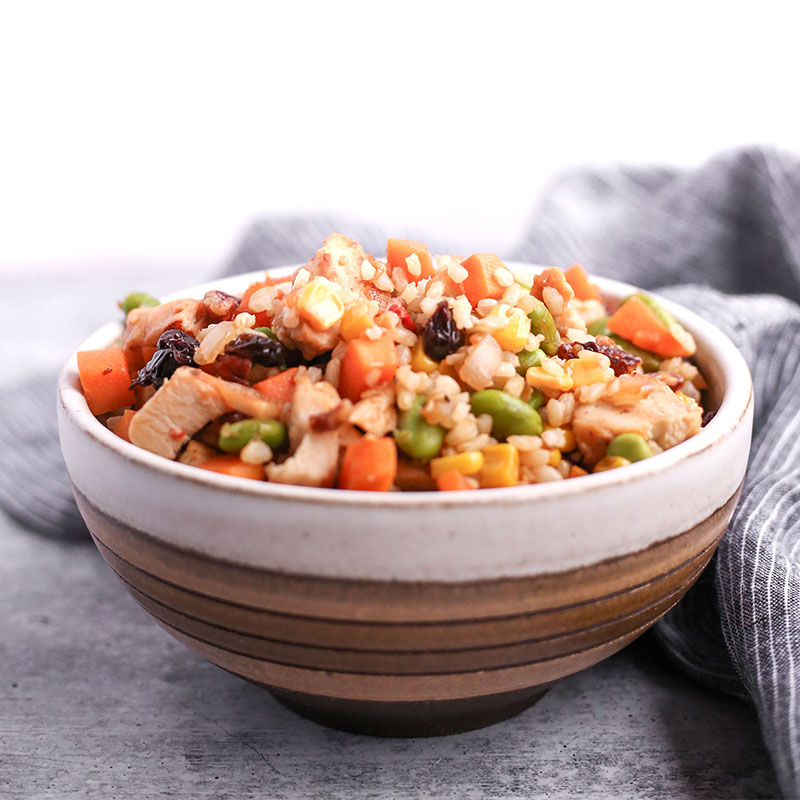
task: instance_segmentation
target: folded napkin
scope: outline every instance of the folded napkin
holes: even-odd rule
[[[785,795],[800,795],[800,430],[800,212],[800,159],[774,150],[755,148],[721,156],[696,170],[628,168],[576,172],[560,177],[545,191],[522,243],[506,258],[564,265],[579,260],[595,273],[656,289],[712,320],[733,339],[749,363],[754,378],[756,409],[753,449],[741,500],[713,562],[681,603],[655,626],[655,636],[673,660],[689,673],[709,685],[753,700]],[[47,376],[0,394],[0,505],[34,529],[53,536],[83,536],[59,452],[52,397],[56,380]],[[387,232],[340,218],[272,217],[253,226],[224,273],[229,274],[305,261],[330,231],[339,231],[360,240],[368,251],[382,252]],[[427,239],[437,252],[459,252],[458,243]]]

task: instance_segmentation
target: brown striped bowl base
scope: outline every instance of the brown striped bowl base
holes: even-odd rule
[[[698,525],[639,551],[560,573],[461,582],[424,582],[360,580],[283,573],[225,561],[160,540],[103,512],[76,488],[79,506],[101,553],[139,604],[176,638],[220,667],[268,688],[280,702],[316,722],[352,731],[384,736],[429,736],[478,728],[512,716],[537,701],[554,682],[602,660],[635,639],[678,602],[710,560],[735,506],[739,491]]]

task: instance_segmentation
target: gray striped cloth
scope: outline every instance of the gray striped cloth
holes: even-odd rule
[[[577,172],[560,177],[545,191],[522,243],[507,258],[565,265],[579,259],[593,272],[661,291],[713,321],[728,333],[744,354],[753,373],[756,395],[754,444],[741,500],[713,563],[682,602],[656,626],[654,636],[677,664],[706,685],[752,699],[785,796],[800,796],[800,442],[800,215],[800,159],[774,150],[755,148],[720,156],[697,170],[626,168]],[[35,530],[54,536],[84,535],[61,463],[52,408],[54,379],[48,376],[0,397],[0,505]],[[339,218],[283,217],[268,219],[252,227],[225,272],[229,274],[306,260],[329,231],[338,230],[360,240],[369,251],[380,253],[385,246],[386,231]],[[460,252],[458,243],[427,239],[438,252]]]

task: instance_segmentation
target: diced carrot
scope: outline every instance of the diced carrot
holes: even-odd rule
[[[352,340],[348,345],[341,363],[339,379],[339,393],[354,402],[359,400],[363,392],[393,378],[397,368],[397,358],[393,340],[387,333],[376,340],[362,337]]]
[[[257,291],[272,285],[279,280],[284,280],[285,278],[278,279],[274,278],[268,278],[264,281],[256,282],[248,286],[237,309],[237,313],[250,312],[249,307],[250,297]],[[268,327],[271,323],[270,318],[266,311],[254,312],[257,327]]]
[[[375,438],[365,437],[348,445],[343,458],[337,487],[344,489],[375,491],[387,491],[391,489],[397,473],[397,448],[392,437]]]
[[[282,405],[287,402],[291,402],[295,387],[294,383],[298,369],[295,367],[283,371],[261,381],[252,386],[266,397],[276,400]]]
[[[607,329],[631,342],[637,347],[650,351],[664,357],[685,356],[692,355],[693,351],[671,331],[667,325],[644,300],[634,294],[627,299],[607,321]]]
[[[136,402],[136,396],[130,388],[131,379],[124,351],[119,347],[98,350],[84,351],[77,353],[78,372],[83,392],[92,413],[98,415],[130,406]]]
[[[464,293],[473,307],[483,298],[499,299],[503,294],[505,289],[494,277],[496,270],[506,267],[499,257],[491,253],[485,254],[474,254],[461,263],[467,271],[468,275],[463,282]]]
[[[473,489],[473,487],[468,478],[461,472],[457,470],[451,470],[439,475],[436,479],[437,487],[439,491],[456,491]]]
[[[575,263],[564,272],[567,281],[573,289],[576,297],[580,300],[603,300],[598,287],[590,281],[585,269],[581,264]]]
[[[431,277],[435,271],[432,256],[427,246],[420,242],[411,240],[389,238],[387,244],[386,254],[388,266],[392,268],[399,267],[404,270],[409,281],[414,282]],[[419,262],[420,270],[418,275],[414,274],[409,268],[407,259],[411,259],[415,255]]]
[[[568,478],[573,478],[583,476],[588,474],[588,472],[582,468],[576,465],[572,465],[568,474]]]
[[[135,415],[136,411],[127,408],[123,413],[122,417],[117,423],[113,429],[113,433],[126,441],[130,442],[129,433],[130,424],[132,419]]]
[[[240,459],[238,455],[234,454],[216,456],[198,465],[200,468],[223,474],[257,480],[265,480],[265,473],[263,465],[246,463]]]

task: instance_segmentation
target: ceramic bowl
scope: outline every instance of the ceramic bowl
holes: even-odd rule
[[[116,437],[91,415],[80,391],[74,355],[64,366],[58,388],[60,438],[78,505],[102,555],[135,599],[174,637],[222,668],[268,688],[278,699],[312,719],[341,728],[382,735],[431,735],[474,728],[504,719],[533,703],[552,683],[608,657],[636,638],[680,600],[710,559],[734,509],[745,472],[752,424],[752,391],[748,367],[732,343],[708,321],[664,299],[663,305],[696,336],[697,361],[709,381],[714,419],[693,438],[657,456],[625,468],[558,483],[460,493],[368,493],[260,483],[204,471],[158,457]],[[200,297],[208,287],[239,293],[263,272],[210,283],[175,295]],[[79,349],[109,346],[122,331],[118,322],[96,331]],[[614,281],[597,280],[605,295],[625,297],[633,288]]]

